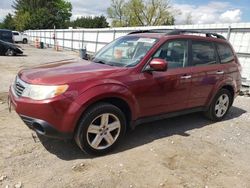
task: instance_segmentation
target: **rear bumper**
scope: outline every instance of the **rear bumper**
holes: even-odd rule
[[[65,133],[61,132],[54,128],[55,127],[51,125],[47,122],[43,120],[37,119],[22,115],[19,115],[23,121],[28,127],[36,132],[41,135],[54,138],[65,139],[69,139],[73,138],[73,133]]]

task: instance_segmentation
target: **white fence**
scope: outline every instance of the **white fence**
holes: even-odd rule
[[[250,86],[250,23],[236,23],[232,24],[214,24],[192,25],[184,25],[166,26],[144,27],[138,27],[116,28],[94,29],[68,29],[46,30],[28,30],[25,32],[29,35],[29,40],[34,42],[37,39],[42,42],[51,46],[55,46],[55,42],[60,48],[74,50],[78,50],[86,47],[88,53],[94,53],[100,49],[107,44],[115,39],[125,35],[130,32],[137,30],[144,30],[157,29],[167,31],[174,29],[191,29],[201,31],[211,32],[215,32],[221,34],[229,40],[233,46],[238,55],[241,64],[243,68],[242,75],[244,85]]]

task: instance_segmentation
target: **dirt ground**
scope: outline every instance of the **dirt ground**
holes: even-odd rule
[[[227,187],[242,188],[250,188],[250,97],[238,97],[225,120],[221,122],[215,123],[207,120],[199,113],[178,117],[139,126],[133,131],[128,133],[122,143],[113,153],[100,157],[91,157],[81,152],[73,141],[63,141],[39,137],[33,132],[27,128],[15,112],[9,113],[7,106],[7,94],[8,88],[18,70],[35,65],[47,62],[77,57],[78,53],[70,52],[56,52],[51,49],[42,50],[24,45],[26,56],[10,57],[0,57],[0,183],[0,187],[28,187],[33,188],[37,187],[44,188],[51,187],[62,188],[71,187],[134,188],[140,187],[193,188]]]

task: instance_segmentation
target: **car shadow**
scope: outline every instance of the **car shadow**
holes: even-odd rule
[[[27,57],[29,55],[23,54],[17,54],[12,56],[0,55],[1,56],[3,56],[11,58],[20,57]]]
[[[108,154],[111,155],[117,153],[137,147],[151,142],[155,140],[174,135],[178,135],[187,137],[191,135],[187,131],[201,128],[205,126],[212,125],[213,123],[212,121],[208,120],[201,115],[201,113],[195,113],[162,120],[144,124],[138,126],[132,131],[128,131],[123,142],[112,152]],[[63,160],[85,159],[89,158],[93,158],[96,156],[91,156],[84,153],[80,150],[73,140],[65,140],[65,141],[54,139],[49,138],[37,135],[46,150],[55,155],[59,158]],[[246,111],[237,107],[232,107],[227,115],[223,121],[231,120],[240,116],[246,112]]]

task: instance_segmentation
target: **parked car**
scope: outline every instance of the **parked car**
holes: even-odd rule
[[[24,44],[27,44],[28,42],[28,36],[27,35],[17,31],[12,31],[14,39],[14,40],[16,43],[21,42]]]
[[[12,43],[14,43],[12,31],[11,30],[1,29],[0,30],[0,40]]]
[[[10,56],[19,55],[23,54],[23,51],[21,47],[12,43],[7,42],[0,40],[0,55],[5,55]]]
[[[90,154],[103,154],[113,149],[121,140],[128,129],[143,123],[194,112],[202,111],[210,120],[219,121],[224,118],[240,90],[241,82],[241,67],[233,48],[223,36],[207,32],[204,36],[189,35],[195,31],[176,30],[169,33],[160,33],[153,31],[133,32],[114,41],[99,51],[91,61],[81,60],[64,61],[40,66],[34,68],[21,70],[17,76],[9,91],[10,104],[28,126],[39,134],[50,137],[65,138],[74,138],[80,148]]]

